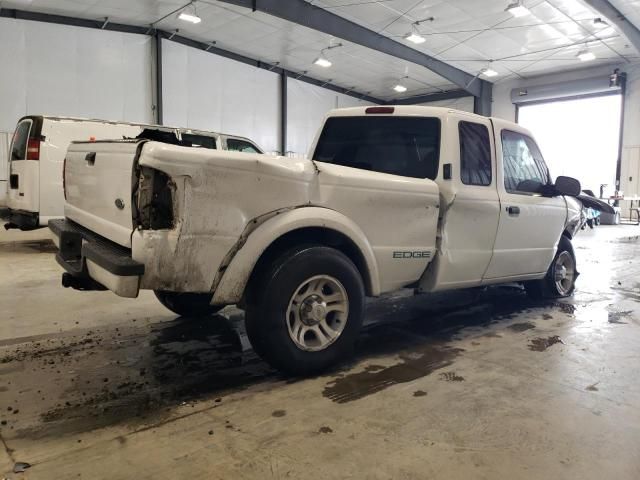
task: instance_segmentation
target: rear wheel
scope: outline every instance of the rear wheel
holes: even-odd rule
[[[160,303],[168,309],[177,314],[183,316],[196,316],[211,315],[216,313],[224,307],[222,306],[216,306],[209,304],[212,298],[212,294],[200,293],[185,293],[156,290],[154,292]]]
[[[340,361],[352,350],[362,323],[364,308],[364,285],[358,270],[348,257],[334,249],[322,246],[301,246],[283,253],[252,280],[245,318],[247,333],[255,351],[269,363],[278,369],[290,374],[301,375],[316,373]]]
[[[557,298],[566,297],[572,295],[575,288],[575,284],[578,274],[576,267],[576,260],[571,241],[563,235],[560,240],[556,254],[552,263],[546,275],[543,279],[534,281],[526,282],[525,287],[528,294],[534,298]]]

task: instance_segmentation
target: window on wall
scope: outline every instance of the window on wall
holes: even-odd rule
[[[505,189],[511,193],[539,193],[543,186],[550,183],[550,179],[548,169],[536,144],[531,138],[523,134],[503,129],[501,136],[502,142]]]
[[[459,126],[460,152],[460,163],[461,167],[460,171],[461,181],[467,185],[474,185],[487,186],[491,184],[492,177],[491,147],[488,128],[484,125],[465,121],[460,121]]]
[[[440,137],[440,120],[436,118],[390,116],[392,117],[374,116],[364,117],[360,116],[348,117],[330,117],[325,124],[316,148],[313,158],[318,161],[378,172],[410,177],[435,179],[438,172]]]

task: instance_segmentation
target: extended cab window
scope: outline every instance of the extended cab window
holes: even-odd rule
[[[504,174],[505,188],[508,192],[515,193],[539,193],[543,186],[550,183],[550,179],[548,170],[540,152],[534,141],[529,137],[523,134],[507,130],[503,130],[501,135],[502,139]]]
[[[459,122],[460,160],[461,166],[460,173],[462,182],[467,185],[476,185],[487,186],[491,184],[492,178],[491,147],[488,128],[484,125],[465,121]]]
[[[235,151],[247,153],[262,153],[255,148],[255,146],[245,140],[228,138],[226,142],[227,144],[227,150],[231,151]]]
[[[436,118],[390,116],[370,116],[366,117],[330,117],[326,122],[318,142],[313,158],[318,161],[379,172],[410,177],[435,179],[438,171],[440,136],[440,121]]]

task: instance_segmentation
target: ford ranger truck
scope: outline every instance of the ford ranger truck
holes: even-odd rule
[[[329,111],[306,160],[234,152],[187,148],[150,140],[74,142],[67,152],[65,170],[65,219],[49,222],[58,249],[57,260],[65,270],[62,285],[82,290],[108,289],[122,297],[136,297],[141,289],[151,289],[166,308],[185,316],[209,314],[233,303],[245,310],[246,331],[256,352],[277,368],[292,374],[315,373],[339,361],[352,349],[363,320],[365,298],[407,287],[426,293],[519,281],[535,297],[566,297],[573,293],[577,272],[571,240],[580,224],[581,205],[571,197],[581,193],[578,180],[559,176],[554,183],[531,133],[515,123],[442,108],[419,106],[373,106]]]

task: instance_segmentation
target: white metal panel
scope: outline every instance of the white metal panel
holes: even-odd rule
[[[29,114],[44,114],[99,118],[152,123],[151,94],[151,39],[145,36],[2,18],[0,22],[0,61],[3,73],[0,77],[0,130],[12,131],[19,117]]]
[[[303,156],[307,154],[309,149],[326,113],[331,109],[370,105],[370,103],[345,95],[293,79],[288,79],[287,124],[287,151],[295,156]]]
[[[163,115],[165,124],[208,130],[247,137],[253,140],[267,152],[279,151],[279,75],[232,60],[188,47],[168,40],[163,40]]]

